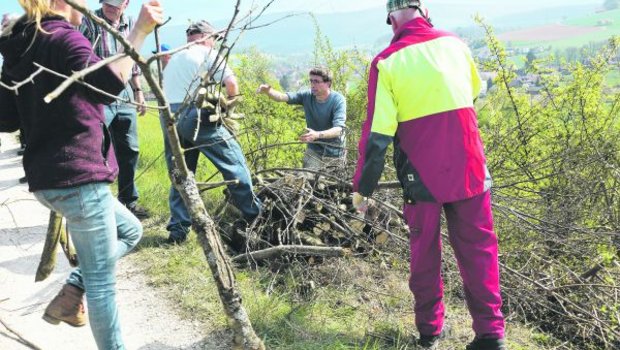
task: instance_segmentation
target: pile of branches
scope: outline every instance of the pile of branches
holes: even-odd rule
[[[326,257],[337,257],[351,254],[362,255],[379,252],[381,247],[388,247],[394,244],[407,247],[408,230],[403,220],[401,211],[388,203],[401,201],[399,191],[383,191],[387,200],[376,200],[365,215],[357,213],[352,204],[351,193],[352,185],[337,174],[320,172],[306,169],[281,169],[262,170],[254,190],[264,206],[260,218],[249,227],[236,227],[229,233],[230,242],[244,242],[242,249],[245,253],[233,257],[234,262],[255,262],[292,255],[308,256],[312,259]],[[383,183],[382,187],[397,187],[397,183]]]
[[[400,207],[401,193],[398,182],[383,182],[375,193],[375,203],[364,217],[355,212],[351,199],[352,183],[345,181],[349,176],[291,168],[260,170],[256,185],[256,192],[263,204],[263,212],[259,220],[246,229],[234,231],[231,241],[238,241],[242,235],[244,246],[237,250],[243,252],[232,259],[239,263],[266,263],[270,260],[293,256],[303,256],[315,261],[324,257],[336,257],[354,254],[363,257],[369,255],[400,254],[405,260],[408,255],[408,229],[403,219]],[[503,310],[509,320],[517,319],[535,324],[541,331],[547,332],[566,342],[563,348],[610,349],[620,346],[619,320],[615,321],[620,303],[620,291],[617,261],[612,259],[591,265],[583,265],[581,271],[566,263],[562,253],[550,255],[550,251],[562,252],[573,251],[576,255],[587,256],[590,234],[574,231],[572,238],[557,246],[559,240],[552,237],[562,229],[551,225],[532,225],[536,220],[502,196],[500,191],[495,197],[494,207],[498,234],[509,240],[527,241],[526,236],[531,239],[530,244],[521,244],[521,249],[514,250],[512,243],[504,242],[511,247],[510,251],[501,251],[500,261],[502,276]],[[451,250],[445,249],[443,274],[449,296],[459,299],[464,297],[457,266]],[[442,234],[444,242],[449,242],[444,224]]]
[[[620,347],[620,266],[616,255],[604,246],[617,233],[582,228],[575,226],[562,226],[552,222],[541,220],[519,209],[517,205],[505,206],[511,201],[498,194],[495,212],[501,230],[511,229],[518,247],[504,252],[500,260],[502,264],[502,291],[504,295],[504,307],[510,318],[516,318],[536,325],[540,330],[551,334],[571,345],[564,348],[595,349],[616,349]],[[592,247],[599,244],[599,255],[594,255]]]

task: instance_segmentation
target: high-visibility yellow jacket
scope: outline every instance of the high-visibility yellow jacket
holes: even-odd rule
[[[490,189],[491,180],[487,168],[473,103],[480,90],[481,82],[470,51],[465,43],[452,34],[435,29],[424,18],[416,18],[405,24],[395,35],[390,46],[378,55],[372,62],[369,79],[367,119],[364,124],[360,141],[357,169],[353,179],[354,190],[365,196],[371,195],[378,182],[384,167],[386,151],[390,143],[394,143],[394,161],[407,204],[417,201],[448,203],[472,197]]]

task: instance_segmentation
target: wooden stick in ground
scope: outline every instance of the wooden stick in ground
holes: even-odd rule
[[[59,240],[60,245],[63,251],[65,256],[69,262],[70,266],[74,267],[78,267],[78,262],[77,253],[70,236],[67,228],[65,225],[65,229],[61,229]]]
[[[60,241],[61,231],[63,231],[62,216],[54,211],[50,211],[48,227],[43,250],[36,274],[35,278],[35,282],[43,281],[49,276],[54,269],[56,264],[56,251],[59,241]]]
[[[250,252],[236,256],[231,260],[234,262],[240,262],[249,261],[254,262],[281,257],[286,254],[293,254],[310,256],[333,257],[341,257],[348,254],[347,250],[340,247],[322,247],[298,245],[287,245],[285,246],[277,246],[258,251]]]

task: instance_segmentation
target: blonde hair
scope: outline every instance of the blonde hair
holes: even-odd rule
[[[43,31],[41,24],[42,18],[49,15],[57,13],[53,10],[52,5],[53,0],[18,0],[19,3],[24,10],[28,22],[34,22],[39,30]]]

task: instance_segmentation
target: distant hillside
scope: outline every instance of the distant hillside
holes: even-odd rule
[[[545,42],[569,39],[573,40],[582,36],[602,31],[604,31],[604,27],[592,26],[573,26],[557,24],[535,27],[499,34],[498,38],[503,41],[509,41],[513,43],[518,42]]]
[[[251,30],[243,34],[237,46],[237,50],[242,50],[251,47],[256,47],[262,51],[275,54],[310,53],[314,49],[315,27],[312,17],[308,14],[301,14],[281,20],[266,27]],[[382,37],[389,36],[391,32],[390,27],[385,24],[385,11],[367,10],[351,13],[316,16],[318,22],[322,32],[329,37],[333,46],[338,48],[357,47],[364,49],[370,49],[377,44],[377,40]],[[170,26],[162,28],[161,35],[162,41],[174,46],[182,45],[185,41],[185,26]],[[275,21],[286,16],[279,14],[264,16],[253,25],[257,26]],[[214,25],[219,28],[223,28],[228,24],[224,21],[215,21]]]
[[[387,45],[392,35],[391,28],[385,22],[386,14],[384,5],[361,11],[332,14],[322,14],[316,15],[317,20],[324,35],[328,36],[333,46],[339,48],[356,47],[375,51],[379,50]],[[314,47],[315,30],[313,21],[310,15],[305,14],[290,17],[266,27],[258,29],[245,33],[237,48],[242,49],[254,46],[262,51],[277,54],[310,53]],[[477,9],[467,4],[438,3],[431,6],[431,12],[434,22],[438,27],[450,29],[459,26],[466,26],[473,25],[472,15]],[[162,41],[174,46],[178,46],[185,42],[184,26],[165,26],[161,32]],[[288,14],[274,14],[262,17],[255,25],[267,24]],[[214,25],[220,28],[225,27],[227,21],[214,21]]]
[[[510,41],[513,46],[531,46],[535,44],[540,44],[549,45],[555,48],[578,47],[582,46],[590,42],[599,42],[604,41],[615,35],[620,35],[620,9],[611,11],[597,12],[583,15],[578,18],[568,19],[560,23],[550,25],[534,27],[500,34],[499,38],[504,41]]]
[[[506,16],[502,16],[490,19],[490,23],[495,27],[498,32],[532,27],[565,22],[574,19],[582,18],[586,14],[595,13],[600,7],[600,5],[588,4],[584,5],[579,5],[556,7],[551,7],[540,10],[517,13]]]
[[[385,24],[385,7],[381,6],[361,11],[333,14],[321,14],[316,16],[322,33],[328,37],[335,48],[350,48],[355,47],[373,52],[377,52],[388,44],[392,35],[391,28]],[[315,28],[311,15],[303,14],[284,19],[267,27],[255,29],[244,34],[237,46],[237,51],[245,49],[253,46],[264,52],[280,55],[286,55],[303,53],[310,54],[314,47]],[[594,13],[598,6],[590,3],[589,5],[566,6],[486,19],[500,32],[510,29],[533,27],[546,24],[573,21],[584,21],[584,14]],[[444,2],[429,4],[433,21],[437,27],[453,30],[458,27],[465,28],[469,27],[475,30],[472,16],[476,11],[496,13],[485,8],[477,8],[469,3],[452,3]],[[185,43],[184,24],[175,26],[165,26],[161,31],[161,41],[175,47]],[[255,23],[256,26],[272,22],[285,16],[285,14],[274,14],[263,17]],[[214,21],[215,27],[222,28],[228,24],[225,20]],[[590,20],[596,22],[594,14]],[[149,49],[155,47],[151,42]]]

